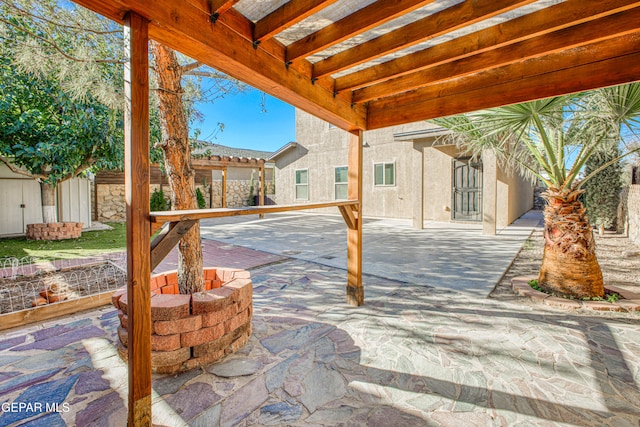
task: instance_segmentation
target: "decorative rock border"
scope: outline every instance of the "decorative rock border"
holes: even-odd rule
[[[83,223],[81,222],[60,222],[56,223],[49,223],[27,224],[26,239],[29,240],[49,240],[47,241],[70,239],[75,239],[80,237],[82,233]]]
[[[540,291],[534,289],[527,283],[531,280],[537,279],[537,276],[522,276],[511,279],[512,290],[518,295],[528,297],[534,301],[550,306],[566,309],[583,309],[601,311],[630,311],[640,311],[640,294],[636,293],[614,286],[610,286],[604,285],[606,290],[617,293],[624,298],[613,303],[606,301],[587,301],[555,297]]]
[[[151,310],[152,330],[151,341],[152,353],[151,358],[153,371],[159,373],[172,374],[216,361],[228,354],[235,352],[246,344],[251,334],[252,304],[252,284],[249,271],[227,268],[206,268],[204,272],[205,276],[206,291],[189,295],[178,294],[178,280],[177,271],[171,271],[153,276],[151,280]],[[121,325],[118,329],[120,344],[118,348],[123,359],[127,360],[128,325],[127,310],[128,306],[126,286],[116,291],[112,298],[112,303],[118,310]]]

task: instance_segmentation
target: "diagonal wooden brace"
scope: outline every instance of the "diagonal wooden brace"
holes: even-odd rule
[[[184,221],[165,223],[157,237],[151,242],[151,271],[153,271],[162,261],[176,245],[179,241],[199,220],[184,220]]]
[[[338,207],[344,219],[346,224],[349,229],[353,230],[357,229],[357,224],[358,218],[356,217],[357,213],[356,211],[357,207],[356,205],[346,205],[344,206],[340,206]]]

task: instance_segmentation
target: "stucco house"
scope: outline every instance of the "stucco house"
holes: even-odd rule
[[[497,165],[494,157],[488,153],[478,160],[471,159],[452,143],[447,143],[443,137],[448,131],[425,121],[363,132],[363,211],[367,216],[412,219],[415,228],[422,228],[424,220],[482,222],[484,233],[495,233],[495,229],[509,224],[533,207],[533,185],[517,173],[504,171]],[[269,159],[275,162],[278,191],[276,202],[281,205],[347,199],[347,158],[348,144],[347,133],[297,108],[296,113],[296,142],[287,144]]]

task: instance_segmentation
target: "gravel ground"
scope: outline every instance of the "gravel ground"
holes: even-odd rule
[[[596,232],[596,249],[597,257],[601,267],[606,285],[616,285],[640,293],[640,247],[631,242],[627,237],[611,232],[605,232],[604,236],[599,236]],[[510,267],[491,293],[489,298],[512,301],[526,305],[535,306],[540,305],[527,298],[515,295],[511,289],[511,278],[518,276],[537,275],[541,264],[543,249],[543,241],[542,229],[533,232],[531,236],[524,244],[521,250]],[[588,314],[594,314],[590,310]],[[636,314],[640,318],[640,313]]]

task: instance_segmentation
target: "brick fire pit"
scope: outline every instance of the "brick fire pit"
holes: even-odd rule
[[[178,280],[176,270],[156,275],[151,278],[152,368],[154,372],[171,374],[191,369],[197,366],[214,362],[244,346],[251,334],[252,302],[252,284],[249,271],[227,268],[206,268],[204,272],[207,291],[190,295],[178,295]],[[120,340],[119,352],[126,361],[128,336],[127,327],[127,295],[126,287],[118,290],[114,295],[112,301],[118,312],[121,326],[117,329]]]
[[[49,223],[27,224],[26,235],[26,240],[49,240],[47,241],[70,239],[76,239],[80,237],[82,233],[83,223],[79,222],[59,222],[57,223]]]

